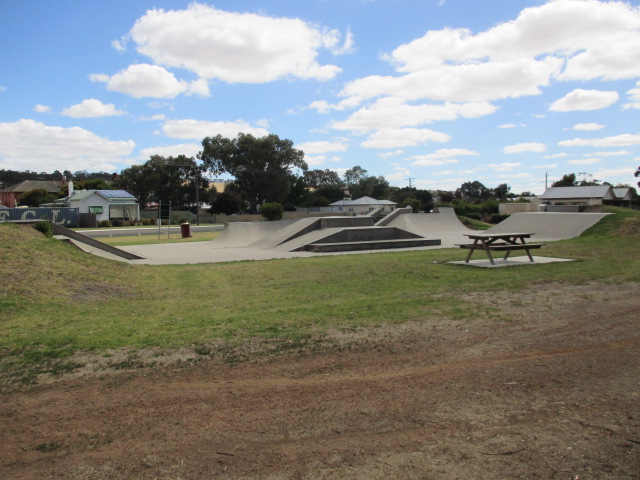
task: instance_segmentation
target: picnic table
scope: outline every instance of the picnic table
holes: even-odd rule
[[[507,260],[511,252],[515,250],[525,250],[531,262],[535,262],[530,252],[531,249],[540,249],[545,244],[539,243],[527,243],[525,239],[529,239],[534,233],[473,233],[464,235],[474,242],[467,244],[457,244],[461,248],[470,250],[464,263],[468,263],[472,255],[475,250],[484,250],[492,265],[496,265],[491,252],[496,251],[505,252],[503,260]]]

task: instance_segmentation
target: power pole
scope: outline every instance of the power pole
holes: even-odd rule
[[[409,181],[409,186],[410,190],[412,187],[412,185],[411,181],[417,178],[413,177],[410,177],[405,179]]]

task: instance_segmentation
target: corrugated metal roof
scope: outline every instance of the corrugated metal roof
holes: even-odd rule
[[[377,200],[370,197],[365,196],[355,200],[343,200],[336,202],[332,203],[331,206],[341,206],[370,205],[374,206],[379,205],[396,205],[396,203],[388,200]]]
[[[616,199],[627,200],[631,200],[632,196],[630,188],[624,187],[622,187],[616,188],[615,187],[612,189],[616,198]]]
[[[563,187],[553,187],[547,188],[540,198],[545,199],[574,199],[578,198],[582,199],[586,198],[613,199],[614,197],[611,187],[607,185],[599,185],[597,186],[585,186]]]
[[[59,192],[63,185],[58,182],[54,181],[30,180],[26,180],[0,191],[7,193],[11,192],[22,193],[28,192],[32,190],[39,189],[43,189],[50,193],[55,193]]]

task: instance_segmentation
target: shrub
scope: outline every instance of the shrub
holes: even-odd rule
[[[34,228],[44,234],[44,235],[48,237],[52,237],[53,236],[51,222],[44,220],[42,220],[35,224]]]
[[[123,220],[121,219],[113,219],[112,222],[111,221],[113,227],[119,227],[123,226]]]
[[[260,214],[268,221],[273,221],[282,219],[284,211],[283,206],[279,203],[263,203],[260,208]]]
[[[142,218],[141,223],[146,226],[148,225],[152,225],[153,223],[153,219],[147,218]]]
[[[108,220],[103,220],[99,222],[98,223],[98,227],[111,227],[112,225],[110,221]]]

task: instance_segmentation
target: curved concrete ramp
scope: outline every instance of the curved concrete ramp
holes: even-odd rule
[[[464,243],[466,239],[463,235],[472,231],[461,223],[452,208],[440,208],[440,212],[434,213],[406,214],[400,215],[387,225],[395,227],[429,238],[436,238],[441,239],[441,248],[453,247],[457,243]]]
[[[521,232],[534,233],[533,241],[554,241],[575,238],[609,214],[602,213],[526,212],[513,214],[502,222],[488,230],[487,233],[500,233]]]
[[[211,241],[213,248],[237,248],[246,247],[254,243],[259,242],[266,237],[276,234],[292,224],[296,223],[299,220],[280,220],[282,221],[264,222],[238,222],[228,223],[218,237]]]

